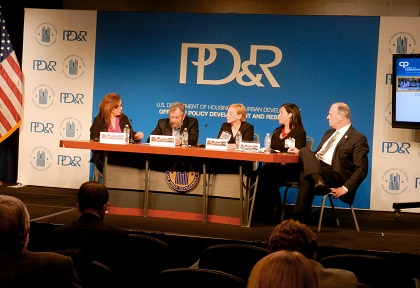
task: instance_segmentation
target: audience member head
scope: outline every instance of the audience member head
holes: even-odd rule
[[[89,181],[84,183],[80,187],[78,191],[78,203],[77,203],[80,213],[93,213],[98,215],[102,220],[109,209],[109,194],[107,188],[102,184],[96,181]]]
[[[181,126],[186,115],[185,112],[185,105],[180,102],[175,102],[170,106],[169,111],[169,119],[170,125],[172,129],[179,129]]]
[[[243,104],[237,103],[236,103],[228,106],[228,111],[226,116],[227,120],[227,122],[233,124],[231,123],[238,122],[242,122],[246,121],[246,108]]]
[[[281,105],[279,114],[278,119],[280,124],[285,125],[286,125],[292,129],[295,127],[303,127],[300,111],[299,107],[295,104],[291,103],[286,103],[282,105]]]
[[[99,111],[99,113],[98,113],[104,120],[107,127],[110,126],[111,122],[111,116],[120,116],[122,112],[122,108],[123,106],[121,98],[119,94],[115,93],[107,93],[103,98],[100,103],[98,107]]]
[[[0,251],[13,252],[22,251],[26,246],[29,240],[30,218],[28,211],[24,203],[20,200],[12,196],[0,195]]]
[[[263,258],[256,263],[251,272],[248,282],[248,288],[315,288],[319,287],[317,274],[314,267],[309,260],[300,253],[296,251],[283,250],[281,251],[273,252]]]
[[[275,227],[272,233],[269,238],[268,245],[268,249],[272,252],[282,250],[286,250],[297,251],[301,253],[305,256],[310,259],[315,259],[316,255],[316,251],[318,243],[318,239],[315,233],[305,224],[292,219],[288,219],[283,221]]]

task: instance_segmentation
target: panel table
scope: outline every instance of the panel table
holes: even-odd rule
[[[212,159],[234,160],[239,161],[239,186],[240,184],[239,193],[240,205],[241,209],[240,214],[240,222],[242,227],[249,227],[251,223],[252,211],[249,214],[250,190],[248,175],[245,186],[243,182],[243,175],[242,162],[279,163],[298,163],[300,157],[296,154],[284,153],[258,153],[238,151],[234,149],[222,150],[213,150],[191,146],[187,147],[168,147],[152,146],[148,144],[108,144],[95,141],[82,141],[60,140],[60,147],[64,148],[87,149],[94,151],[101,151],[104,153],[103,178],[103,183],[106,187],[106,175],[108,156],[108,152],[117,152],[140,153],[146,155],[145,172],[144,208],[143,212],[146,218],[149,199],[149,167],[150,155],[165,155],[185,157],[197,157],[203,159],[203,222],[206,222],[207,216],[207,194],[208,189],[207,180],[207,160]],[[258,181],[257,177],[254,187],[256,191]]]

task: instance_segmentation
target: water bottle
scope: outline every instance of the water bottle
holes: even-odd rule
[[[235,137],[236,149],[237,150],[239,151],[240,147],[240,144],[242,140],[242,135],[240,131],[238,131]]]
[[[270,133],[267,133],[264,140],[265,153],[270,153],[271,151],[271,138]]]
[[[187,147],[188,145],[188,132],[187,128],[184,128],[182,136],[182,145],[183,147]]]
[[[124,128],[125,139],[125,143],[128,144],[129,144],[130,140],[130,129],[128,124],[126,124]]]

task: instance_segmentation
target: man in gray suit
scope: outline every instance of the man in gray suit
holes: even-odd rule
[[[78,279],[71,258],[60,254],[49,252],[32,252],[27,250],[26,247],[29,240],[30,218],[25,204],[17,198],[5,195],[0,195],[0,286],[5,288],[10,287],[18,288],[22,287],[80,287]]]
[[[313,152],[305,147],[300,150],[291,147],[288,152],[299,153],[300,159],[303,165],[303,170],[300,177],[298,194],[293,213],[295,218],[303,222],[308,223],[310,219],[311,206],[315,195],[325,195],[332,192],[335,198],[340,198],[344,203],[352,204],[355,196],[356,191],[367,175],[368,171],[368,159],[369,147],[366,136],[356,130],[352,125],[350,119],[350,108],[345,103],[339,102],[333,104],[330,109],[327,118],[332,129],[326,131],[317,149]]]
[[[358,281],[354,273],[350,271],[339,269],[325,268],[316,260],[316,251],[318,243],[318,239],[315,233],[306,225],[298,221],[291,219],[283,221],[275,227],[268,241],[268,249],[272,252],[283,250],[297,251],[301,253],[310,260],[316,271],[320,288],[353,288],[357,287]]]

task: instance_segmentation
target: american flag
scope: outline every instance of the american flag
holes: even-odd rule
[[[22,101],[23,84],[22,83],[22,72],[21,70],[7,32],[4,20],[0,10],[0,28],[1,36],[0,49],[0,97],[0,143],[4,140],[20,127],[21,123]]]

